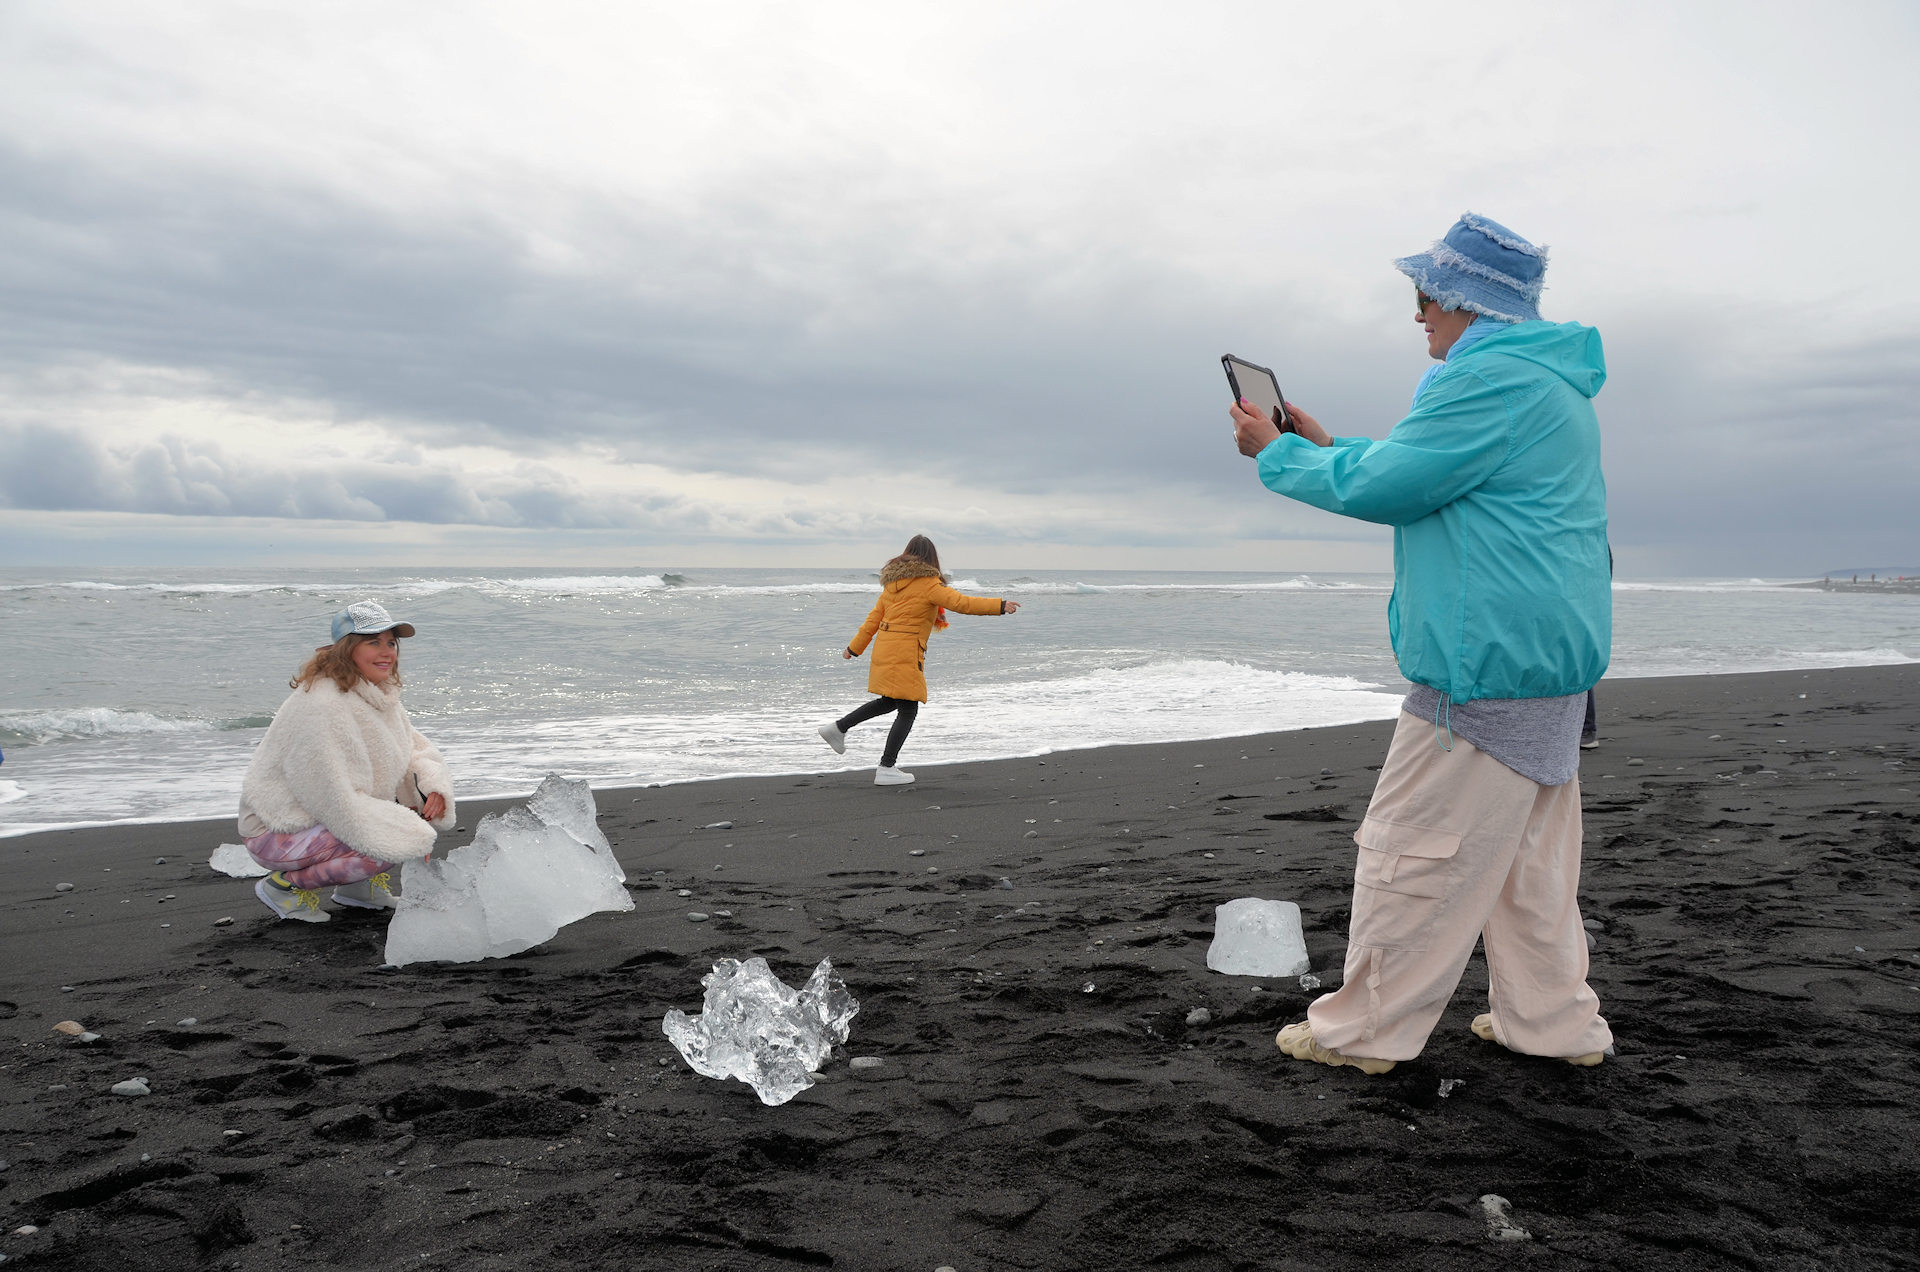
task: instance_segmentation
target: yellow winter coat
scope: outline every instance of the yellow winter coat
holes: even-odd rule
[[[945,586],[934,566],[911,558],[891,560],[881,571],[883,593],[847,649],[856,656],[862,654],[878,633],[867,688],[878,696],[925,702],[928,697],[923,665],[929,637],[936,625],[944,627],[943,608],[970,615],[997,615],[1006,613],[1004,599],[972,597]]]

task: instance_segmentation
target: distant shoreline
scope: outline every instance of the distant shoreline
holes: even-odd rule
[[[1920,593],[1920,576],[1897,576],[1892,578],[1871,578],[1864,580],[1853,578],[1838,580],[1828,577],[1817,580],[1784,584],[1787,588],[1808,589],[1843,592],[1910,594]]]

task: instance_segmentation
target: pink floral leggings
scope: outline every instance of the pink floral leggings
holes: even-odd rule
[[[394,864],[362,855],[337,839],[322,825],[292,832],[269,832],[244,841],[248,852],[258,864],[279,872],[296,887],[309,890],[355,883],[392,870]]]

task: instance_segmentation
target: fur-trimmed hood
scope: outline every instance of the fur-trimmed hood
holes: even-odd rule
[[[934,578],[944,583],[947,577],[934,566],[917,558],[903,556],[895,558],[886,563],[879,574],[883,587],[894,583],[922,577]]]

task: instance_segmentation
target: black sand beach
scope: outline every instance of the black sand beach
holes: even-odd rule
[[[0,1087],[0,1247],[10,1268],[932,1269],[1849,1268],[1920,1267],[1920,915],[1915,912],[1920,666],[1605,683],[1601,749],[1585,756],[1585,913],[1596,930],[1592,980],[1619,1040],[1617,1057],[1590,1071],[1509,1054],[1468,1034],[1486,987],[1478,958],[1425,1055],[1379,1078],[1286,1060],[1272,1039],[1310,1000],[1297,982],[1225,977],[1204,967],[1215,905],[1241,895],[1298,900],[1317,973],[1337,978],[1352,869],[1352,840],[1391,724],[917,769],[918,785],[877,791],[864,773],[599,792],[601,823],[629,870],[637,911],[583,920],[540,949],[506,960],[381,972],[384,919],[348,912],[326,926],[281,923],[205,862],[232,822],[72,831],[0,841],[0,1024],[10,1048]],[[686,1069],[659,1031],[666,1008],[696,1009],[712,961],[757,954],[793,984],[829,956],[861,1003],[847,1052],[885,1062],[856,1072],[838,1057],[818,1085],[780,1108]],[[1532,1241],[1491,1243],[1476,1199],[1506,1196]],[[89,1045],[52,1031],[69,1018],[102,1035]],[[108,1087],[141,1075],[152,1095],[119,1098]]]

